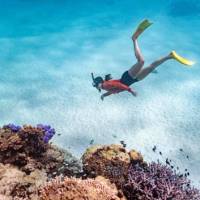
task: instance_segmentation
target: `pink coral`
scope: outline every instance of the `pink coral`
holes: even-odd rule
[[[46,173],[42,171],[38,170],[36,170],[29,175],[28,175],[21,171],[17,168],[13,166],[8,164],[6,165],[0,164],[0,194],[1,200],[5,199],[6,200],[15,200],[19,199],[28,200],[33,199],[33,200],[38,198],[37,194],[38,192],[38,187],[45,183],[47,179]]]
[[[72,199],[77,200],[85,200],[83,199],[92,200],[100,200],[98,199],[107,200],[125,200],[125,199],[122,195],[118,194],[118,192],[115,186],[110,184],[108,180],[106,180],[102,177],[95,180],[93,179],[88,179],[84,180],[75,178],[67,178],[67,177],[62,180],[61,176],[57,178],[47,183],[47,185],[41,189],[41,195],[40,200],[63,200],[61,199],[70,200]]]

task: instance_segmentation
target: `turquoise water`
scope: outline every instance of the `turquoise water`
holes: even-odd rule
[[[44,123],[51,124],[62,136],[55,136],[53,142],[63,147],[68,148],[76,155],[80,155],[93,139],[95,144],[100,143],[119,143],[120,139],[126,142],[129,148],[134,148],[142,152],[146,160],[164,159],[168,157],[183,170],[187,167],[191,173],[191,178],[198,186],[200,179],[199,171],[200,165],[200,137],[199,133],[200,127],[200,109],[199,105],[200,95],[200,71],[199,64],[200,56],[199,52],[200,40],[200,2],[196,0],[177,0],[171,1],[155,0],[150,5],[149,0],[138,1],[134,0],[119,1],[115,0],[91,1],[53,0],[34,1],[30,0],[13,0],[8,2],[0,0],[0,68],[1,72],[0,81],[0,125],[12,122],[18,124],[31,124]],[[152,74],[141,82],[137,83],[132,87],[138,92],[138,98],[133,98],[129,93],[123,93],[109,97],[103,103],[100,99],[100,95],[92,86],[90,72],[100,75],[112,73],[113,77],[119,78],[123,72],[136,62],[133,51],[131,36],[137,24],[144,18],[148,18],[154,22],[153,26],[146,31],[139,39],[139,44],[145,57],[146,65],[159,57],[167,54],[174,49],[180,54],[198,63],[191,68],[184,67],[175,61],[169,61],[158,68],[158,74]],[[163,156],[152,152],[153,145],[157,145]],[[180,148],[184,148],[184,153],[180,152]],[[189,154],[189,159],[185,158]]]

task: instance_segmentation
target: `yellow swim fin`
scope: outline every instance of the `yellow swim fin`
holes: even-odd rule
[[[140,32],[141,33],[146,29],[154,23],[151,22],[147,19],[146,19],[142,21],[138,26],[136,30],[136,32]]]
[[[146,19],[142,21],[138,26],[135,32],[132,37],[132,38],[137,39],[138,36],[145,30],[154,23],[150,22]]]
[[[194,64],[195,64],[195,62],[188,60],[187,59],[180,56],[174,51],[173,51],[169,54],[173,57],[172,58],[176,60],[182,64],[186,65],[191,66]]]

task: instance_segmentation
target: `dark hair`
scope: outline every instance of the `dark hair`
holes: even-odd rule
[[[93,86],[95,87],[99,87],[97,86],[101,83],[103,83],[103,81],[104,81],[102,77],[98,76],[99,77],[94,78],[94,81]]]
[[[112,78],[111,74],[107,74],[106,76],[105,74],[105,81],[111,80]]]

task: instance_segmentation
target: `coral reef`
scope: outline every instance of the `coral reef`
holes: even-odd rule
[[[62,177],[58,177],[53,180],[47,183],[47,185],[41,189],[41,191],[40,200],[85,200],[83,199],[92,200],[100,200],[98,199],[107,200],[125,200],[125,196],[124,198],[123,195],[118,193],[118,191],[115,186],[110,184],[108,180],[107,180],[102,177],[98,177],[94,180],[95,179],[88,179],[84,180],[75,178],[67,178],[67,177],[62,180]]]
[[[99,175],[108,178],[113,183],[115,183],[120,189],[126,180],[130,163],[143,163],[143,159],[141,155],[137,152],[133,150],[128,153],[121,145],[112,145],[108,146],[98,145],[97,146],[93,146],[87,149],[83,156],[82,157],[83,164],[83,168],[86,174],[90,177],[95,177]]]
[[[27,164],[29,158],[38,159],[38,157],[40,157],[42,153],[46,151],[47,145],[43,142],[44,132],[42,129],[37,128],[30,126],[24,126],[24,127],[17,130],[13,129],[13,125],[7,125],[0,129],[0,162],[6,164],[13,164],[19,166],[23,166]]]
[[[75,158],[72,154],[65,150],[54,145],[50,145],[46,152],[44,153],[43,154],[43,160],[40,160],[40,163],[43,163],[43,168],[46,169],[49,178],[61,175],[70,176],[74,176],[79,177],[82,173],[82,166],[81,161]]]
[[[0,176],[2,175],[2,178],[0,177],[0,195],[3,196],[1,199],[11,199],[16,195],[15,199],[19,198],[24,199],[37,199],[37,188],[45,181],[42,180],[55,177],[56,175],[75,176],[80,176],[82,168],[79,160],[78,160],[65,150],[56,147],[47,143],[47,139],[44,139],[44,137],[48,137],[48,141],[53,135],[54,130],[49,126],[38,127],[26,126],[21,127],[13,124],[9,124],[0,129],[0,161],[1,165],[0,170]],[[38,184],[39,180],[42,182],[41,184]],[[37,176],[38,180],[33,177]],[[50,131],[52,134],[48,135]]]
[[[45,143],[48,143],[51,138],[55,135],[55,129],[53,128],[50,127],[52,126],[39,124],[38,123],[37,128],[43,129],[42,130],[44,131],[44,135],[43,140]]]
[[[182,175],[177,173],[167,166],[163,165],[159,163],[152,162],[146,166],[134,165],[132,164],[129,169],[128,177],[128,181],[124,186],[124,192],[128,199],[133,200],[131,199],[138,200],[142,199],[147,200],[147,199],[154,200],[158,199],[169,200],[200,200],[200,194],[198,190],[194,188],[190,185],[190,181],[186,177]]]
[[[20,168],[20,169],[28,174],[37,169],[45,169],[48,176],[52,176],[59,175],[59,172],[63,174],[68,175],[77,173],[78,174],[81,169],[80,162],[76,159],[69,153],[65,150],[59,149],[55,146],[51,145],[47,143],[53,136],[56,131],[49,126],[45,125],[37,125],[37,127],[27,126],[22,127],[11,124],[9,124],[0,129],[0,163],[7,164],[12,164]]]
[[[134,150],[126,151],[124,142],[120,145],[99,145],[88,148],[82,157],[82,163],[74,157],[68,151],[59,148],[54,145],[49,144],[49,140],[55,135],[55,130],[48,125],[26,126],[21,127],[13,124],[9,124],[0,129],[0,200],[79,200],[84,199],[93,200],[97,200],[101,199],[106,200],[139,200],[154,200],[158,199],[169,200],[200,200],[200,192],[191,186],[190,182],[186,175],[179,174],[169,166],[158,163],[152,163],[148,164],[144,162],[141,154]],[[166,163],[169,164],[167,158]]]
[[[45,172],[40,170],[36,170],[29,175],[28,175],[24,172],[20,171],[18,168],[8,164],[6,165],[0,164],[0,199],[3,200],[3,199],[7,200],[28,199],[37,200],[38,198],[38,189],[41,185],[45,183],[47,179],[47,176]]]

